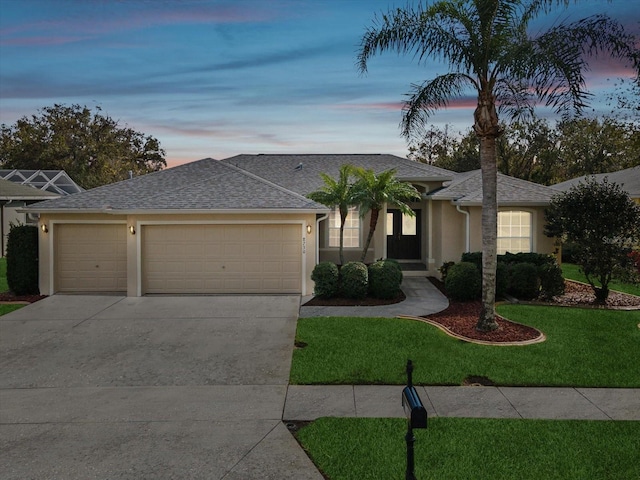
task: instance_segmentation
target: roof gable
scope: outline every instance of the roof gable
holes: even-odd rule
[[[30,208],[35,211],[79,210],[132,212],[160,210],[166,211],[255,210],[325,210],[327,208],[298,194],[268,182],[240,169],[213,159],[205,159],[193,162],[109,185],[98,187],[81,193],[58,199],[39,203]]]
[[[640,198],[640,165],[630,168],[613,172],[582,176],[553,185],[552,188],[562,191],[567,191],[572,187],[585,182],[587,178],[592,176],[595,177],[596,181],[601,182],[606,178],[611,183],[615,183],[621,185],[621,188],[629,194],[633,198]]]
[[[498,173],[497,178],[497,197],[498,205],[548,205],[553,197],[557,192],[548,187],[524,180]],[[441,189],[431,195],[432,200],[450,200],[461,205],[482,205],[482,178],[481,169],[457,174],[455,178]]]

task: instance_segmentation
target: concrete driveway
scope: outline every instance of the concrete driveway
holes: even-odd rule
[[[322,479],[316,469],[281,422],[300,298],[296,296],[145,297],[131,298],[112,296],[62,296],[56,295],[0,318],[0,461],[3,479],[184,479]]]

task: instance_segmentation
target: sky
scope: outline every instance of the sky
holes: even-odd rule
[[[412,83],[420,83],[448,70],[445,64],[434,62],[418,66],[410,56],[399,57],[391,52],[371,58],[367,75],[359,74],[355,61],[361,37],[377,15],[408,2],[387,0],[0,0],[0,123],[10,125],[22,117],[37,114],[38,109],[56,104],[76,104],[102,108],[102,112],[125,125],[160,140],[169,166],[209,157],[220,159],[239,154],[276,153],[385,153],[407,156],[407,143],[400,135],[401,104]],[[637,35],[640,30],[640,11],[635,0],[581,0],[567,12],[560,9],[539,25],[605,12]],[[595,113],[609,109],[603,100],[618,78],[631,76],[631,71],[605,57],[596,59],[587,78]],[[450,132],[465,131],[471,126],[475,98],[470,94],[434,115],[431,123],[441,128],[450,124]]]

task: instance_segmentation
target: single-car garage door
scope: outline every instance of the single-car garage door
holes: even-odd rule
[[[55,291],[63,293],[88,292],[117,293],[127,292],[127,275],[126,224],[57,224],[55,228],[55,255],[54,259],[55,279]]]
[[[238,225],[147,225],[142,228],[142,253],[143,293],[160,294],[252,293],[300,293],[302,278],[302,245],[301,226],[297,224],[284,224]]]

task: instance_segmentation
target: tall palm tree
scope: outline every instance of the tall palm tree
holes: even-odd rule
[[[372,56],[390,50],[402,54],[412,54],[421,65],[432,59],[444,60],[449,66],[449,72],[413,86],[403,108],[402,133],[408,138],[419,138],[427,119],[437,110],[446,107],[450,100],[471,91],[478,95],[473,127],[480,140],[480,157],[483,193],[482,212],[482,254],[483,279],[482,308],[477,325],[478,330],[489,331],[498,327],[495,321],[495,278],[497,262],[497,180],[496,139],[502,134],[497,111],[507,111],[513,118],[532,110],[535,102],[540,100],[564,115],[581,113],[588,99],[583,71],[589,67],[586,58],[606,51],[611,57],[629,60],[638,80],[640,68],[640,55],[635,38],[626,32],[620,24],[605,15],[595,15],[572,23],[560,22],[545,32],[531,36],[528,31],[531,21],[541,14],[550,12],[556,4],[567,5],[571,0],[436,0],[429,4],[394,10],[374,19],[373,25],[364,34],[358,56],[359,71],[367,72],[367,63]]]
[[[364,261],[378,222],[379,214],[385,204],[394,205],[404,214],[414,216],[415,212],[408,206],[407,202],[420,200],[420,195],[413,185],[398,180],[395,176],[396,171],[392,169],[383,172],[378,175],[372,170],[359,168],[354,171],[358,180],[354,186],[354,200],[360,208],[360,214],[363,218],[366,214],[371,211],[368,235],[362,252],[360,262]]]
[[[353,197],[354,191],[352,187],[351,177],[356,169],[351,165],[345,164],[340,167],[338,179],[336,180],[324,173],[319,174],[325,183],[319,190],[310,193],[306,196],[312,200],[332,208],[338,208],[340,215],[339,259],[342,266],[344,263],[344,257],[343,253],[344,241],[344,228],[348,213],[349,207],[354,205]]]

